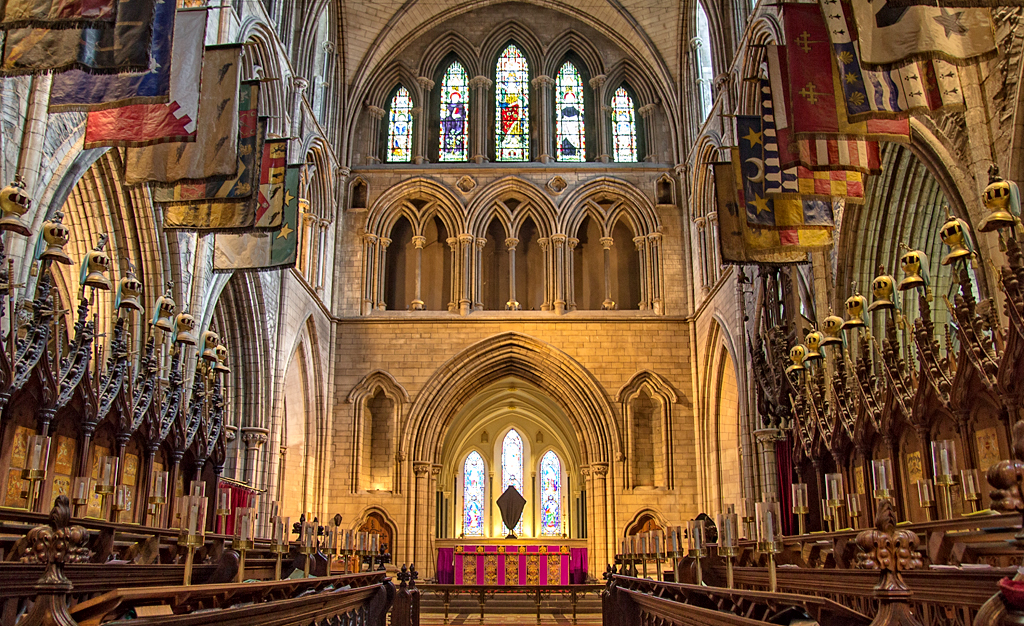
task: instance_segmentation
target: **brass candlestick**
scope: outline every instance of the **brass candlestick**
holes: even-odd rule
[[[239,565],[237,577],[237,582],[240,583],[244,582],[245,563],[247,551],[252,550],[254,546],[254,541],[250,540],[233,540],[233,544],[235,548],[239,553]],[[280,559],[278,562],[278,567],[280,567]]]
[[[37,497],[37,489],[38,485],[45,477],[45,470],[22,469],[21,474],[22,479],[29,481],[29,488],[26,495],[27,499],[27,511],[34,511]]]
[[[706,555],[705,546],[705,529],[703,520],[688,520],[688,553],[691,558],[694,558],[696,567],[696,579],[697,585],[702,585],[702,569],[700,559]]]
[[[204,542],[204,535],[192,535],[187,533],[179,535],[178,546],[186,548],[186,555],[183,585],[187,586],[191,585],[192,573],[193,573],[194,555],[196,549],[203,546]]]
[[[718,554],[725,558],[727,566],[727,587],[731,589],[734,587],[733,559],[738,553],[737,516],[734,512],[718,513],[716,524],[719,530],[718,547]]]

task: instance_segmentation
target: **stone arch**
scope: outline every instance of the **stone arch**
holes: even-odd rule
[[[393,559],[397,552],[397,545],[398,539],[397,524],[389,513],[384,508],[377,506],[369,506],[359,515],[351,526],[352,531],[361,531],[365,529],[369,532],[375,530],[372,526],[376,523],[384,527],[385,530],[390,532],[390,540],[389,551]],[[366,527],[371,525],[371,529]]]
[[[366,102],[385,110],[390,104],[389,97],[398,86],[403,86],[410,92],[415,106],[423,107],[425,103],[424,95],[421,86],[413,72],[403,64],[396,62],[389,66],[377,76],[371,86]]]
[[[662,513],[651,507],[644,507],[636,512],[622,529],[621,535],[623,538],[650,530],[657,529],[668,530],[667,518]]]
[[[748,30],[746,53],[742,59],[735,65],[739,72],[736,82],[740,85],[740,91],[737,102],[737,111],[746,114],[760,114],[761,101],[759,81],[747,80],[747,77],[761,76],[761,65],[765,58],[767,45],[782,41],[782,29],[779,20],[774,16],[762,13]]]
[[[423,387],[412,407],[402,446],[418,460],[434,463],[440,462],[443,435],[454,415],[478,391],[507,376],[516,376],[534,385],[551,396],[573,423],[580,441],[583,463],[608,463],[616,451],[618,438],[612,419],[613,413],[599,384],[590,372],[570,356],[555,347],[522,333],[505,332],[470,346],[450,359],[435,372]]]
[[[718,221],[716,206],[714,177],[712,165],[718,158],[722,143],[721,137],[716,131],[709,131],[699,138],[694,150],[694,166],[691,171],[691,179],[690,188],[692,192],[690,199],[691,213],[694,217],[691,226],[693,237],[696,241],[696,264],[699,268],[702,293],[707,295],[720,278],[720,260],[719,239],[717,235]]]
[[[468,232],[476,237],[483,237],[489,223],[497,211],[499,220],[506,224],[509,237],[516,237],[520,226],[527,217],[532,217],[543,237],[548,237],[556,232],[555,206],[536,186],[514,176],[508,176],[490,184],[475,197],[467,209],[468,219]],[[513,210],[509,211],[500,200],[512,197],[521,203]]]
[[[558,72],[569,53],[575,53],[584,63],[586,67],[578,69],[587,71],[592,78],[604,74],[604,63],[600,53],[596,49],[593,44],[574,30],[567,30],[555,38],[547,47],[546,56],[539,69],[544,70],[541,73],[553,78]]]
[[[453,53],[463,65],[467,73],[471,78],[482,73],[476,47],[461,34],[454,31],[448,31],[436,39],[426,50],[423,54],[419,69],[419,76],[433,78],[441,69],[441,65],[448,56]]]
[[[560,204],[557,229],[567,234],[576,232],[590,209],[592,217],[599,214],[605,236],[610,236],[611,230],[620,215],[625,215],[637,236],[652,234],[660,231],[661,225],[651,200],[641,191],[633,185],[625,181],[610,177],[601,177],[590,181],[569,193]],[[604,197],[617,200],[621,210],[607,213],[587,204],[594,199]]]
[[[404,387],[389,373],[382,370],[377,370],[365,376],[348,394],[346,401],[354,407],[351,488],[352,492],[373,489],[385,491],[394,491],[396,486],[396,461],[404,456],[399,451],[398,444],[404,406],[409,405],[410,397]]]
[[[268,117],[268,134],[272,133],[281,136],[288,136],[288,129],[284,126],[289,108],[286,97],[286,89],[290,82],[290,72],[282,63],[274,48],[275,35],[273,26],[269,25],[258,18],[247,18],[242,24],[239,33],[238,40],[245,43],[242,56],[243,80],[257,79],[256,67],[262,69],[259,114]]]
[[[379,236],[387,236],[403,210],[409,211],[403,207],[403,201],[417,197],[428,198],[433,201],[429,211],[408,215],[416,233],[421,235],[423,222],[436,214],[440,218],[450,236],[454,236],[465,231],[465,211],[460,201],[448,188],[433,180],[421,176],[404,181],[387,190],[372,203],[365,232]]]
[[[676,392],[662,376],[650,370],[638,371],[616,394],[615,401],[619,402],[623,422],[619,428],[626,438],[626,442],[620,442],[621,449],[626,450],[627,459],[625,483],[631,487],[645,486],[671,489],[674,485],[672,431],[673,433],[672,407],[679,400]],[[640,407],[653,400],[650,413]]]
[[[533,76],[540,74],[538,70],[542,65],[544,47],[531,31],[515,20],[507,20],[493,28],[480,46],[481,53],[480,58],[487,76],[493,75],[494,66],[499,56],[508,44],[515,44],[525,56]]]

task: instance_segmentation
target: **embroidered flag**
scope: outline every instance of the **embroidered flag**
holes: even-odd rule
[[[157,2],[166,2],[171,0],[118,0],[114,25],[86,26],[78,28],[19,28],[8,30],[3,46],[3,56],[0,75],[9,76],[61,71],[76,68],[92,73],[142,72],[149,70],[151,41],[154,30],[153,21]]]
[[[218,176],[232,176],[236,174],[238,161],[239,101],[239,78],[241,45],[209,46],[204,53],[197,123],[193,141],[169,143],[129,149],[126,170],[128,182],[146,180],[168,183],[188,179],[195,180]]]
[[[844,197],[848,203],[857,203],[862,204],[864,200],[864,187],[863,176],[860,172],[848,170],[814,171],[802,166],[797,166],[797,191],[804,197]]]
[[[166,103],[169,98],[172,40],[176,19],[186,19],[177,17],[173,2],[161,1],[156,4],[154,18],[154,30],[150,48],[150,68],[144,72],[96,75],[73,69],[53,76],[49,105],[49,113],[96,110],[119,107],[130,104],[155,103]],[[205,18],[206,8],[199,11]]]
[[[6,0],[0,19],[0,30],[29,27],[52,28],[64,28],[89,25],[98,26],[110,26],[114,21],[116,0]]]
[[[815,139],[801,139],[796,142],[798,153],[798,162],[805,167],[816,170],[853,170],[864,173],[877,173],[881,171],[880,151],[878,142],[869,140],[853,139],[842,139],[822,137]]]
[[[206,199],[233,199],[250,197],[257,182],[256,173],[259,163],[257,156],[261,155],[266,122],[257,118],[259,86],[259,81],[247,81],[241,85],[239,98],[236,175],[226,177],[212,177],[195,181],[185,181],[170,185],[156,185],[152,187],[153,201],[158,203],[187,202]],[[126,172],[126,184],[136,184],[149,180],[147,172],[137,162],[136,150],[129,148]],[[179,146],[191,146],[185,142]]]
[[[296,263],[298,250],[299,206],[306,203],[299,199],[301,166],[288,166],[285,171],[282,197],[283,218],[280,226],[277,230],[239,234],[216,234],[214,241],[214,271],[263,270],[291,267]]]
[[[980,8],[950,10],[946,7],[924,6],[897,7],[890,4],[888,0],[850,0],[857,28],[861,64],[868,69],[883,69],[911,60],[940,58],[955,64],[973,63],[995,54],[994,28],[990,9]]]
[[[171,229],[218,231],[248,231],[256,229],[278,229],[282,225],[284,201],[284,155],[287,149],[288,139],[273,139],[264,141],[259,168],[261,173],[260,184],[253,189],[251,196],[241,199],[217,199],[165,205],[164,228]],[[262,167],[263,162],[271,163],[271,167]],[[276,206],[281,206],[277,211],[272,210]]]
[[[203,44],[205,37],[205,12],[184,12],[181,20],[176,20],[171,65],[169,100],[166,104],[135,104],[108,110],[92,111],[88,113],[85,137],[85,147],[126,146],[140,147],[168,141],[194,141],[200,98],[200,77],[203,64]]]
[[[895,7],[924,6],[937,6],[953,8],[956,7],[986,7],[990,8],[1005,7],[1015,7],[1024,6],[1024,0],[912,0],[889,0],[890,6]]]
[[[929,59],[911,62],[884,70],[870,70],[862,68],[860,62],[860,45],[856,38],[856,29],[842,2],[835,0],[820,0],[834,52],[844,97],[847,116],[852,121],[875,118],[890,118],[905,117],[916,111],[925,111],[946,108],[955,110],[964,108],[963,92],[957,67],[943,59]]]

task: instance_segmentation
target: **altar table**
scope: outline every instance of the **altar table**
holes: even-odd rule
[[[573,547],[540,541],[536,543],[518,543],[505,545],[497,542],[482,544],[460,543],[451,547],[438,547],[438,582],[444,584],[469,585],[497,585],[501,586],[520,585],[563,585],[584,583],[587,575],[587,556],[585,547]]]

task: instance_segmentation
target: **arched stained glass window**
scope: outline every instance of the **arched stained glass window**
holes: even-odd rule
[[[560,460],[554,451],[549,451],[541,458],[540,472],[541,514],[540,535],[560,535],[562,531],[561,506],[561,475]]]
[[[711,110],[713,102],[712,85],[714,78],[711,54],[711,40],[708,16],[702,4],[698,1],[696,9],[696,38],[694,46],[697,54],[698,72],[698,82],[703,116],[707,116]]]
[[[524,161],[529,159],[529,78],[528,63],[517,46],[509,45],[499,57],[496,68],[496,77],[495,148],[497,161]]]
[[[524,450],[523,441],[517,430],[511,429],[503,440],[501,460],[502,464],[502,494],[510,486],[514,486],[519,493],[525,496],[523,488],[523,464]],[[522,533],[522,517],[514,530],[518,534]]]
[[[636,125],[635,112],[632,99],[624,87],[619,87],[615,92],[612,99],[612,125],[614,158],[614,162],[637,162],[636,134]]]
[[[442,80],[440,99],[440,128],[439,161],[466,161],[468,156],[469,107],[470,103],[467,73],[461,63],[455,62],[449,66]]]
[[[467,536],[479,536],[484,534],[484,505],[485,491],[484,487],[485,471],[484,460],[478,452],[474,451],[468,455],[464,465],[463,510],[463,533]]]
[[[567,61],[562,67],[556,77],[555,86],[556,108],[556,150],[557,160],[567,162],[583,162],[585,158],[585,142],[584,105],[582,79],[575,66]]]
[[[391,101],[389,111],[388,151],[387,156],[388,162],[407,162],[411,161],[412,145],[412,112],[413,104],[410,94],[406,88],[400,86]]]

